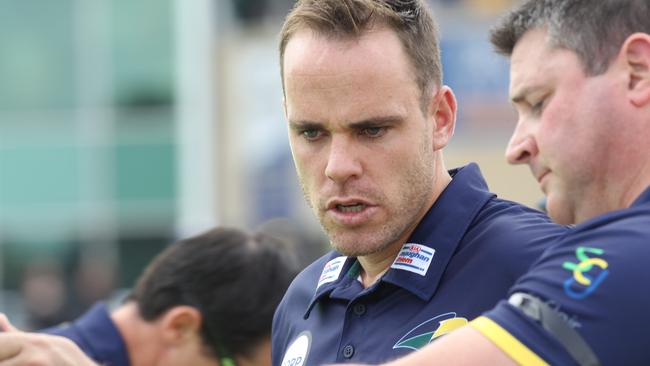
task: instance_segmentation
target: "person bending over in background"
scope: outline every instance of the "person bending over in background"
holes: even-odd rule
[[[156,257],[146,268],[125,303],[110,311],[104,303],[98,303],[84,315],[70,324],[44,331],[65,338],[51,337],[31,333],[19,334],[32,339],[32,343],[24,343],[21,355],[10,361],[17,365],[35,355],[29,351],[37,352],[39,342],[56,342],[49,349],[53,353],[41,353],[39,362],[50,364],[66,361],[77,365],[94,363],[80,355],[70,340],[97,363],[113,366],[161,366],[165,365],[222,366],[270,366],[270,335],[273,312],[298,268],[289,250],[279,239],[263,233],[250,234],[234,228],[217,228],[197,236],[174,243]],[[6,330],[11,330],[5,318],[1,323]],[[5,353],[0,352],[0,361]]]

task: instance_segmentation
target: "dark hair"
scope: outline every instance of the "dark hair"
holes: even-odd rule
[[[344,39],[361,37],[365,32],[377,26],[387,26],[397,34],[414,69],[415,81],[421,90],[423,99],[428,101],[428,93],[432,86],[440,86],[442,82],[442,71],[437,28],[428,6],[421,0],[298,0],[286,19],[281,32],[279,46],[281,75],[284,88],[284,76],[283,63],[286,46],[293,35],[299,30],[309,29],[326,36]]]
[[[252,234],[233,228],[217,228],[197,236],[174,243],[154,259],[139,279],[129,299],[136,302],[141,316],[148,321],[153,321],[175,306],[186,305],[196,307],[203,316],[201,335],[205,345],[217,357],[227,357],[223,354],[249,356],[255,347],[270,335],[273,314],[289,284],[297,272],[297,267],[291,255],[280,240],[262,233]]]
[[[606,71],[627,37],[636,32],[650,33],[650,0],[528,0],[508,14],[491,32],[490,40],[499,53],[510,56],[516,44],[527,31],[536,28],[547,29],[549,46],[565,48],[576,53],[580,60],[587,75],[597,75]]]

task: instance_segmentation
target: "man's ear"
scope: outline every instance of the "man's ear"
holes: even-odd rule
[[[199,334],[202,322],[202,314],[195,308],[190,306],[180,305],[172,308],[162,315],[159,325],[162,337],[166,343],[171,344],[183,343]]]
[[[628,94],[633,105],[640,107],[647,105],[650,101],[650,35],[645,33],[634,33],[627,38],[621,49],[621,53],[626,63],[629,76]]]
[[[453,135],[456,121],[457,105],[456,99],[451,89],[447,86],[442,86],[432,98],[428,109],[429,117],[433,119],[434,123],[433,136],[434,150],[439,150],[445,147]]]

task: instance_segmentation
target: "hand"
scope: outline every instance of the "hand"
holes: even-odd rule
[[[12,325],[4,313],[0,313],[0,332],[18,332],[19,330]]]
[[[5,315],[0,313],[0,356],[0,366],[18,366],[22,365],[37,366],[98,366],[94,362],[83,353],[73,342],[68,339],[63,337],[43,334],[22,332],[13,327]]]

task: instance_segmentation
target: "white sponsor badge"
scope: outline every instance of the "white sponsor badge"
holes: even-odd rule
[[[311,341],[311,334],[309,331],[305,331],[300,333],[296,339],[290,345],[285,353],[284,357],[282,361],[281,366],[302,366],[306,364],[306,360],[309,353]]]
[[[403,246],[394,262],[391,266],[391,268],[403,270],[415,273],[420,275],[425,276],[432,261],[432,259],[436,250],[423,245],[411,243],[408,243]]]
[[[338,279],[342,270],[344,264],[347,258],[346,256],[341,256],[331,260],[325,264],[317,285],[317,288],[324,284],[332,282]]]

